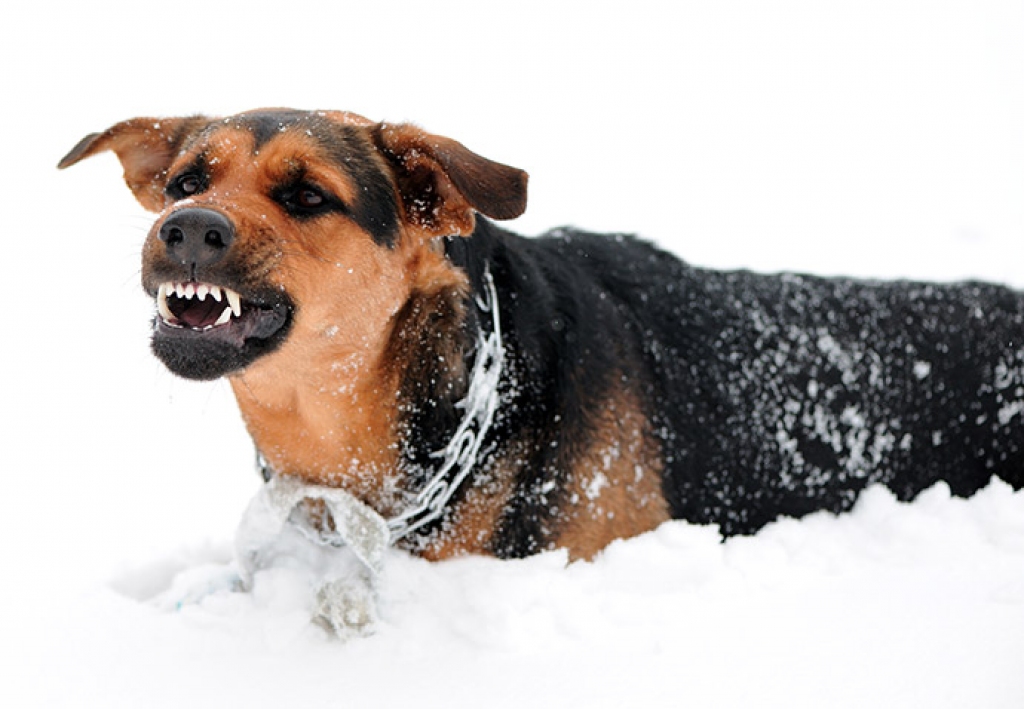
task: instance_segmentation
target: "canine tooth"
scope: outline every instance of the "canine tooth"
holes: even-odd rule
[[[205,301],[206,296],[210,293],[210,287],[205,284],[199,284],[196,288],[196,293],[200,301]]]
[[[209,289],[210,293],[217,302],[220,302],[222,299],[222,292],[220,287],[215,285],[211,285]]]
[[[167,322],[175,322],[176,319],[170,310],[167,304],[167,295],[170,288],[170,284],[161,284],[159,287],[157,297],[157,307],[160,317]]]
[[[231,310],[236,317],[240,317],[242,310],[241,311],[240,295],[236,292],[230,289],[225,288],[225,293]]]
[[[221,325],[227,324],[230,320],[232,315],[232,309],[226,306],[217,320],[213,325],[215,327]]]

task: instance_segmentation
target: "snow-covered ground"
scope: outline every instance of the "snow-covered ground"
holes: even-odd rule
[[[803,1],[422,3],[178,5],[96,1],[23,4],[4,9],[0,23],[3,250],[0,398],[5,475],[0,501],[0,707],[424,706],[429,707],[1024,707],[1024,495],[995,483],[971,500],[952,499],[940,486],[908,506],[872,489],[850,515],[780,521],[755,537],[719,542],[714,530],[674,522],[644,537],[615,544],[593,562],[567,566],[559,553],[513,562],[471,558],[433,565],[392,552],[382,582],[382,622],[375,636],[339,644],[310,623],[295,576],[269,573],[251,594],[218,594],[175,611],[167,590],[215,575],[229,563],[233,529],[257,485],[250,448],[226,385],[175,381],[146,351],[150,305],[137,286],[139,248],[149,220],[121,184],[117,161],[107,155],[58,174],[53,165],[83,135],[135,114],[227,113],[263,105],[350,109],[374,118],[409,119],[531,173],[531,207],[512,227],[530,234],[558,224],[641,232],[697,264],[934,279],[981,277],[1024,286],[1024,7],[1019,1]]]

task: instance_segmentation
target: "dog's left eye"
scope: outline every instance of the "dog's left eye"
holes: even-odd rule
[[[333,211],[345,213],[344,204],[334,196],[315,186],[305,183],[278,189],[273,196],[291,216],[299,218],[309,218]]]
[[[315,209],[321,206],[325,203],[325,198],[319,191],[309,188],[304,188],[299,190],[295,196],[295,202],[301,207],[308,209]]]

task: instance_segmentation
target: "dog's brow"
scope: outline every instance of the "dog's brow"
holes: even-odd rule
[[[248,114],[240,118],[239,126],[248,130],[253,136],[253,151],[257,152],[274,137],[300,122],[309,115],[301,111],[282,110]]]
[[[210,161],[208,152],[204,149],[193,155],[185,162],[181,166],[176,168],[169,176],[172,177],[176,174],[180,174],[186,172],[201,173],[206,174],[209,170],[209,165]]]

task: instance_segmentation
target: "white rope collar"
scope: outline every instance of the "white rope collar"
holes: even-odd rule
[[[236,538],[236,546],[243,569],[248,574],[260,566],[260,553],[289,522],[318,544],[349,547],[364,565],[376,574],[380,572],[385,550],[397,541],[441,517],[449,501],[476,465],[482,444],[493,423],[499,403],[498,388],[505,362],[496,289],[489,268],[484,271],[484,298],[474,297],[481,312],[490,313],[491,332],[478,334],[476,358],[466,396],[455,405],[465,413],[451,440],[445,448],[431,455],[442,460],[437,470],[406,510],[388,520],[343,489],[306,484],[294,478],[274,474],[261,454],[257,453],[259,470],[267,481],[251,502],[243,517]],[[305,500],[322,501],[333,520],[335,531],[326,531],[323,524],[315,528],[297,508]]]

